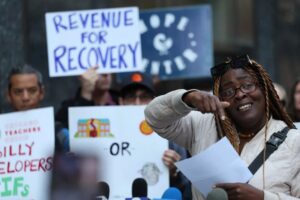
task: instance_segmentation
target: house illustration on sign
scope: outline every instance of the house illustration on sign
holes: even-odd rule
[[[91,118],[93,119],[82,119],[78,120],[78,125],[77,123],[78,128],[78,132],[75,134],[75,138],[101,138],[114,137],[113,134],[110,133],[110,123],[109,119],[95,119]]]

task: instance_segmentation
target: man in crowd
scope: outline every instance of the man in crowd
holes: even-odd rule
[[[12,68],[8,76],[8,85],[6,95],[9,103],[14,111],[23,111],[38,108],[40,107],[41,102],[44,98],[45,91],[43,83],[43,78],[40,72],[29,65],[25,63],[24,65]],[[58,152],[67,151],[69,150],[68,139],[68,131],[58,124],[56,122],[55,127],[55,135],[56,133],[55,142],[55,150]]]
[[[60,122],[64,127],[68,127],[68,108],[75,106],[82,106],[105,105],[118,105],[118,95],[116,91],[111,90],[112,78],[111,74],[97,74],[97,67],[91,67],[84,73],[79,77],[80,83],[80,87],[77,92],[74,98],[67,100],[62,103],[61,107],[56,114],[56,120]]]
[[[8,85],[6,95],[7,99],[11,106],[14,111],[22,111],[30,109],[38,108],[40,106],[40,102],[43,100],[45,91],[44,92],[44,87],[41,73],[35,69],[30,66],[25,64],[21,67],[16,67],[11,70],[8,77]]]
[[[146,105],[155,97],[155,93],[153,85],[151,78],[144,74],[140,73],[130,73],[122,79],[123,85],[120,91],[120,95],[119,100],[120,105]],[[174,163],[180,160],[188,157],[188,152],[183,148],[174,143],[169,142],[169,149],[165,151],[162,158],[165,165],[169,168],[170,174],[170,180],[171,186],[179,188],[182,191],[184,199],[191,199],[191,189],[190,182],[180,173],[178,173],[177,169]]]

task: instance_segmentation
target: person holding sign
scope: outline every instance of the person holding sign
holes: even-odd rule
[[[81,87],[80,88],[74,98],[67,100],[62,103],[61,107],[56,114],[56,120],[62,123],[64,127],[68,127],[68,108],[74,106],[82,106],[105,105],[118,105],[118,95],[116,91],[111,90],[112,78],[112,74],[97,74],[97,66],[90,68],[84,73],[79,77]]]
[[[120,105],[146,105],[154,98],[155,94],[153,83],[150,77],[144,74],[137,72],[133,73],[129,73],[127,76],[125,76],[123,81],[123,85],[120,91],[120,97],[119,99]],[[190,186],[190,182],[180,173],[178,173],[177,169],[174,163],[182,159],[189,157],[188,152],[183,148],[173,142],[169,142],[169,149],[165,151],[162,158],[164,163],[168,168],[170,172],[170,182],[172,187],[178,187],[182,191],[184,198],[189,199],[191,196]]]
[[[14,111],[24,111],[39,108],[41,103],[44,98],[45,91],[42,74],[38,70],[27,64],[22,65],[24,66],[19,66],[12,68],[8,76],[8,83],[6,95],[9,103]],[[55,150],[59,152],[64,151],[68,151],[68,131],[59,125],[59,123],[55,123]]]
[[[53,157],[55,141],[54,138],[54,117],[53,108],[43,108],[39,109],[40,104],[44,97],[44,88],[41,73],[27,64],[21,66],[13,67],[8,75],[7,84],[7,90],[6,95],[13,111],[17,111],[6,114],[0,115],[0,172],[1,176],[0,181],[0,199],[48,199],[47,195],[48,185],[53,167]]]
[[[177,90],[156,98],[146,107],[145,112],[146,119],[149,124],[158,134],[187,148],[192,155],[196,155],[218,141],[222,137],[226,136],[244,161],[248,164],[253,176],[248,183],[219,183],[215,186],[223,188],[227,193],[230,200],[236,199],[249,200],[300,199],[300,156],[300,132],[295,129],[292,121],[281,104],[270,77],[263,67],[255,61],[246,55],[230,58],[225,62],[210,69],[214,85],[212,94],[197,90]],[[203,199],[202,194],[193,188],[193,199]],[[258,167],[254,171],[252,163],[261,154],[259,161],[254,164]],[[269,151],[271,145],[273,152],[268,159]],[[219,167],[222,168],[222,162]]]
[[[14,111],[22,111],[30,109],[38,108],[41,102],[44,98],[44,93],[45,93],[42,76],[40,72],[33,68],[29,65],[26,64],[20,67],[16,67],[11,70],[8,77],[8,85],[6,95],[7,99]]]

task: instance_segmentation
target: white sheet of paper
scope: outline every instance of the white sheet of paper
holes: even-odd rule
[[[212,187],[218,183],[228,183],[239,182],[246,183],[253,176],[246,164],[239,156],[230,143],[228,139],[225,137],[219,141],[202,152],[190,158],[176,163],[177,168],[192,182],[193,186],[199,190],[206,197],[208,193],[212,190]]]
[[[294,124],[298,130],[299,128],[300,130],[300,122],[295,123]]]

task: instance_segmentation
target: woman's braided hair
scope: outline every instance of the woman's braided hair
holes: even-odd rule
[[[293,122],[282,105],[273,85],[273,84],[269,75],[263,67],[255,61],[251,60],[253,64],[249,64],[243,68],[245,70],[256,80],[263,93],[265,97],[265,102],[266,108],[265,106],[266,115],[265,117],[267,122],[271,115],[275,119],[281,120],[285,122],[289,128],[294,128]],[[237,131],[231,119],[227,115],[225,120],[221,120],[219,115],[215,114],[216,121],[216,125],[218,130],[219,137],[227,136],[234,148],[239,152],[239,139]],[[214,83],[213,91],[214,95],[219,97],[221,76],[213,77]],[[268,128],[266,122],[266,130]]]

